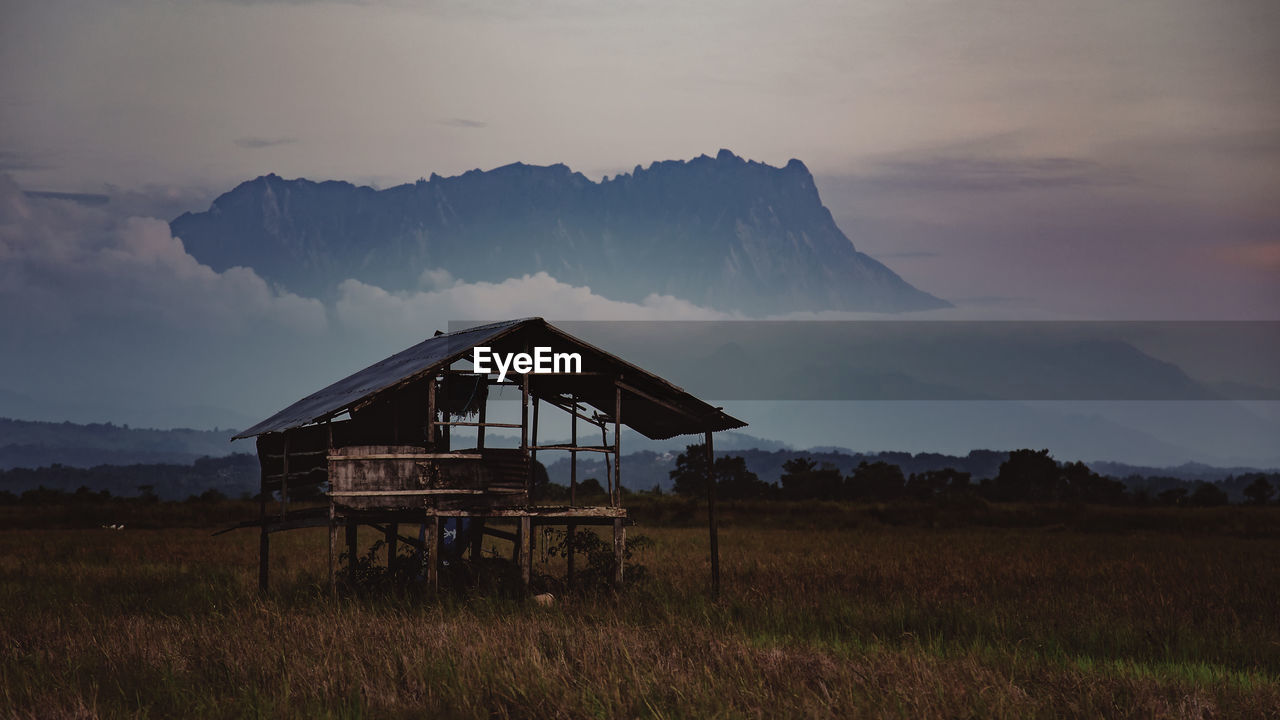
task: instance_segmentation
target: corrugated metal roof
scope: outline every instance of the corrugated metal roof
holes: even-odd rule
[[[267,419],[236,435],[233,439],[247,438],[271,432],[278,432],[320,421],[342,413],[366,398],[399,384],[403,381],[431,369],[447,365],[468,352],[473,346],[486,344],[532,319],[521,319],[486,325],[435,336],[357,372],[296,402]]]
[[[677,435],[746,427],[745,423],[704,402],[667,381],[568,334],[537,317],[483,325],[451,333],[438,335],[381,361],[296,402],[275,415],[236,435],[234,440],[287,430],[332,418],[376,395],[430,372],[436,372],[468,354],[476,345],[491,345],[503,339],[535,340],[556,337],[561,347],[567,343],[584,354],[584,361],[593,367],[609,369],[609,378],[588,375],[538,379],[546,393],[573,392],[579,399],[610,415],[613,411],[615,382],[625,383],[622,423],[651,438],[660,439]]]

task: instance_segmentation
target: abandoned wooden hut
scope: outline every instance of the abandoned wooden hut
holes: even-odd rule
[[[235,439],[256,437],[261,470],[260,518],[244,524],[260,527],[259,584],[264,591],[268,585],[271,534],[306,527],[329,527],[329,585],[334,589],[339,527],[344,528],[348,552],[354,559],[361,525],[385,534],[390,561],[399,542],[416,543],[428,556],[427,582],[437,583],[444,525],[467,523],[469,538],[449,537],[477,559],[484,535],[509,541],[526,585],[532,570],[531,539],[536,526],[604,525],[613,527],[616,583],[622,581],[627,511],[621,504],[622,453],[620,432],[623,425],[653,440],[688,434],[703,435],[709,457],[713,432],[742,427],[746,424],[657,376],[570,335],[537,317],[483,325],[432,337],[310,395],[237,435]],[[551,506],[531,502],[534,462],[540,453],[569,453],[571,470],[569,505]],[[607,504],[588,506],[578,504],[577,458],[581,452],[604,454]],[[544,408],[569,415],[569,442],[539,445],[539,420]],[[491,389],[506,386],[520,401],[519,421],[491,422]],[[310,494],[327,482],[329,507],[290,508],[290,498]],[[519,431],[517,447],[486,447],[486,430]],[[516,358],[502,378],[485,363],[475,368],[476,347],[486,356]],[[419,540],[400,535],[400,525],[420,527]],[[718,570],[711,510],[713,574]],[[531,356],[528,363],[518,362],[520,352]],[[573,574],[574,558],[570,550],[568,572]]]

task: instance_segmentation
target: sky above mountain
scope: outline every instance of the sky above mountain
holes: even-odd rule
[[[348,277],[324,300],[277,287],[253,268],[202,266],[167,226],[180,213],[207,211],[213,198],[255,176],[343,180],[379,188],[514,163],[563,164],[596,182],[660,160],[685,160],[724,149],[780,168],[796,157],[811,170],[823,203],[854,245],[920,289],[956,304],[921,316],[936,319],[1280,319],[1280,24],[1280,6],[1268,1],[1008,2],[556,2],[505,3],[307,0],[12,0],[0,6],[0,231],[0,407],[38,408],[46,419],[110,420],[165,426],[249,421],[458,319],[541,315],[557,319],[727,319],[735,314],[659,293],[630,303],[544,273],[480,282],[434,268],[407,292]]]
[[[595,179],[659,159],[688,158],[723,147],[775,166],[799,157],[813,170],[826,203],[859,249],[890,264],[912,284],[964,306],[1076,316],[1222,318],[1276,316],[1280,268],[1280,86],[1273,81],[1280,66],[1279,8],[1272,2],[885,2],[531,3],[286,1],[18,0],[4,4],[0,26],[0,165],[23,189],[136,196],[131,210],[169,220],[183,210],[202,210],[217,193],[263,173],[388,185],[515,162],[567,165]]]

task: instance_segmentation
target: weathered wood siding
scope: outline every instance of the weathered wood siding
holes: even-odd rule
[[[392,445],[361,445],[336,448],[328,460],[330,487],[337,504],[355,509],[416,508],[446,508],[451,509],[517,507],[529,502],[524,488],[528,465],[523,452],[517,449],[491,449],[465,451],[454,453],[433,453],[418,446]],[[343,493],[372,493],[367,495],[347,495]]]

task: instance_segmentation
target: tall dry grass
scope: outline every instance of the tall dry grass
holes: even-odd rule
[[[15,717],[139,716],[156,717],[909,717],[1280,717],[1280,538],[1224,532],[1086,532],[1069,528],[917,528],[864,522],[839,529],[758,528],[741,515],[721,535],[724,594],[718,603],[708,598],[706,532],[693,528],[633,528],[654,539],[641,558],[651,578],[623,594],[568,595],[550,609],[507,597],[446,594],[429,601],[388,593],[330,601],[326,595],[327,535],[322,529],[273,536],[273,593],[264,599],[256,595],[256,534],[249,530],[215,538],[201,528],[154,530],[13,530],[0,532],[0,708]]]

